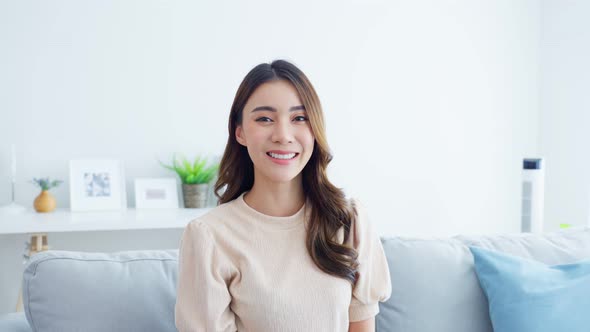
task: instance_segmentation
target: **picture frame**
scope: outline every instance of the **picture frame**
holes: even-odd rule
[[[70,160],[69,164],[70,176],[70,207],[72,211],[103,211],[122,210],[126,209],[126,194],[124,172],[122,162],[118,160],[102,159],[81,159],[77,160]]]
[[[179,209],[179,199],[177,183],[175,178],[136,178],[134,182],[135,190],[135,203],[136,209]]]

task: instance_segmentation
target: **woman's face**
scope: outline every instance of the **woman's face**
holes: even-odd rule
[[[280,80],[265,83],[259,86],[249,98],[243,110],[242,119],[242,124],[236,128],[236,140],[247,149],[254,166],[255,179],[262,179],[273,182],[288,182],[295,179],[301,181],[300,174],[312,155],[314,144],[314,139],[310,124],[304,107],[295,88],[289,81]]]

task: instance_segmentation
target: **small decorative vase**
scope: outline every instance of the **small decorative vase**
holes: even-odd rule
[[[208,189],[209,185],[205,183],[206,184],[182,184],[183,191],[184,207],[187,208],[205,208],[207,203]]]
[[[48,190],[43,190],[36,198],[34,201],[34,207],[36,211],[42,213],[49,212],[53,211],[56,207],[56,201],[52,194],[47,191]]]

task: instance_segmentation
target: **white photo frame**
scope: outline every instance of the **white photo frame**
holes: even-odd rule
[[[72,211],[103,211],[122,210],[126,209],[126,195],[124,173],[122,162],[118,160],[94,159],[87,159],[83,160],[70,160],[70,205]]]
[[[175,209],[179,208],[179,202],[176,178],[136,178],[134,183],[135,187],[135,201],[136,209]]]

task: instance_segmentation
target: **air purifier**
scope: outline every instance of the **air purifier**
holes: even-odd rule
[[[545,162],[543,158],[526,158],[523,160],[522,181],[522,197],[521,220],[521,232],[539,233],[543,232],[544,193]]]

